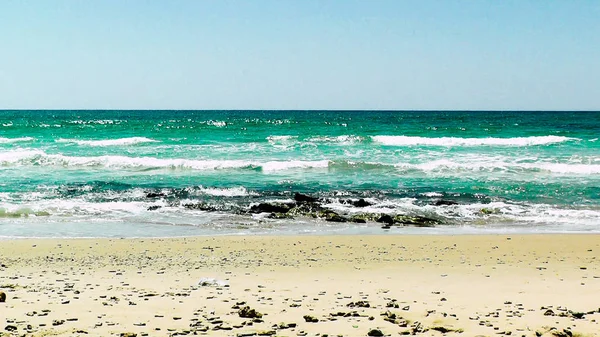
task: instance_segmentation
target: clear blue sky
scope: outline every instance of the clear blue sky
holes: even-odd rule
[[[600,1],[556,0],[437,1],[367,0],[261,0],[160,0],[51,0],[6,1],[0,1],[0,108],[167,109],[503,109],[600,110]]]

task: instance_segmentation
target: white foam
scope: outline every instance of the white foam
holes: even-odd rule
[[[270,142],[291,141],[289,140],[291,140],[299,138],[297,136],[285,135],[275,135],[273,136],[268,136],[266,139]]]
[[[340,136],[331,137],[329,136],[324,136],[314,137],[307,140],[313,142],[328,143],[352,144],[360,142],[364,140],[364,138],[359,136],[353,135],[342,135]]]
[[[101,140],[90,140],[68,139],[59,139],[55,142],[62,143],[74,143],[79,145],[92,146],[122,146],[133,145],[143,143],[157,142],[158,141],[149,138],[143,137],[130,137],[126,138],[113,139]]]
[[[400,163],[393,165],[397,168],[403,170],[417,170],[429,173],[449,173],[474,172],[499,172],[514,173],[533,172],[563,174],[590,175],[600,173],[600,165],[594,164],[573,164],[545,162],[528,163],[510,162],[499,160],[492,160],[484,158],[477,161],[457,162],[447,159],[442,159],[419,164]]]
[[[443,195],[442,193],[436,192],[427,192],[420,194],[427,197],[442,197]]]
[[[30,137],[26,137],[10,138],[0,137],[0,143],[10,143],[23,142],[27,142],[35,140],[34,138]]]
[[[264,162],[240,160],[204,160],[182,159],[178,158],[170,159],[161,159],[153,157],[133,157],[110,155],[105,156],[87,157],[66,156],[61,154],[48,154],[39,150],[30,150],[22,151],[18,150],[16,151],[0,152],[0,165],[4,166],[13,165],[29,166],[30,165],[68,167],[96,167],[124,169],[179,169],[202,170],[237,169],[244,168],[255,169],[259,168],[266,172],[270,172],[293,169],[308,168],[326,168],[329,164],[329,160],[313,161],[272,161]]]
[[[520,147],[525,146],[544,145],[577,140],[580,139],[567,137],[550,135],[550,136],[517,137],[513,138],[467,138],[447,137],[435,138],[404,136],[382,136],[372,136],[373,141],[384,145],[395,146],[416,146],[420,145],[437,146],[446,146],[450,147],[457,146],[511,146]]]
[[[245,187],[241,186],[240,187],[226,188],[217,188],[201,187],[199,191],[203,194],[215,196],[234,197],[241,196],[258,195],[258,193],[248,191]]]

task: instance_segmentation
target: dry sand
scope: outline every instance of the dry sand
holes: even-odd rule
[[[0,335],[48,336],[53,335],[76,336],[162,336],[179,335],[250,336],[258,334],[284,336],[364,336],[368,334],[434,336],[600,336],[600,262],[596,257],[600,252],[600,235],[388,236],[212,237],[169,239],[87,239],[18,240],[0,241],[0,288],[7,296],[5,303],[0,303]],[[228,285],[198,285],[201,278],[214,278]],[[240,310],[248,316],[240,318]]]

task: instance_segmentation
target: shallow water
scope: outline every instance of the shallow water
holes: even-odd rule
[[[296,191],[326,198],[326,206],[342,214],[370,212],[428,216],[444,221],[438,228],[397,228],[388,232],[398,233],[561,232],[600,232],[600,112],[488,112],[256,111],[0,111],[0,237],[174,236],[182,235],[336,233],[362,234],[383,232],[378,224],[339,224],[309,219],[282,220],[268,219],[263,215],[243,215],[252,204],[265,201],[289,200]],[[345,199],[365,198],[374,205],[361,209],[344,203]],[[208,212],[188,209],[184,205],[198,202],[209,204],[218,211]],[[452,205],[438,205],[440,200],[452,201]]]

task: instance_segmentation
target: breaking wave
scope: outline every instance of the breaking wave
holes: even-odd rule
[[[58,154],[48,154],[40,150],[17,150],[13,151],[0,152],[0,166],[25,166],[88,167],[113,169],[138,169],[142,170],[157,169],[217,170],[230,169],[248,169],[266,172],[273,172],[296,169],[333,169],[367,171],[372,170],[393,170],[408,173],[417,171],[422,173],[445,174],[458,174],[466,172],[498,172],[519,174],[524,173],[541,173],[587,175],[600,174],[600,164],[562,163],[540,161],[532,162],[507,161],[501,157],[480,158],[475,161],[466,159],[462,161],[458,160],[442,159],[418,163],[390,163],[338,160],[290,160],[268,161],[182,159],[184,158],[164,159],[152,157],[133,157],[113,155],[83,157]]]
[[[501,146],[518,147],[544,145],[560,143],[570,141],[576,141],[581,139],[559,136],[538,136],[526,137],[504,138],[465,138],[449,137],[433,138],[405,136],[382,136],[372,136],[373,141],[380,144],[390,146],[417,146],[421,145],[430,146],[445,146],[449,147],[462,146]]]

